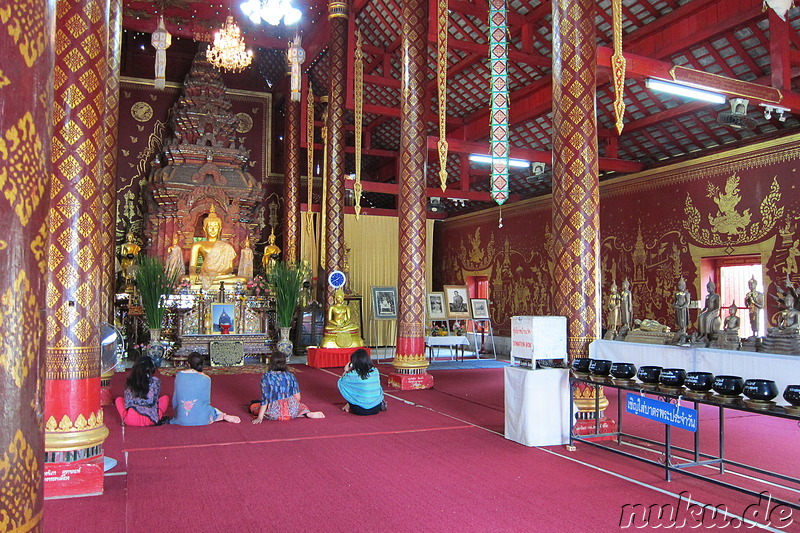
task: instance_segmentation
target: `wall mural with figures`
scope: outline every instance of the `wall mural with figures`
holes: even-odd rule
[[[791,136],[759,145],[746,151],[740,149],[600,183],[601,206],[600,264],[605,326],[606,302],[613,281],[619,287],[626,278],[634,295],[633,318],[655,320],[676,329],[672,305],[678,280],[683,276],[694,300],[704,301],[707,280],[700,277],[701,259],[759,255],[762,262],[763,279],[768,321],[778,312],[787,277],[794,286],[800,286],[798,259],[800,252],[800,189],[797,184],[800,159],[800,136]],[[550,195],[502,207],[503,227],[498,227],[499,209],[447,219],[439,224],[435,238],[434,291],[441,284],[464,284],[468,276],[488,276],[490,307],[496,334],[510,335],[510,316],[552,314],[550,283],[552,278]],[[696,330],[698,309],[690,309],[690,331]],[[739,314],[746,321],[746,309]],[[735,302],[741,309],[745,302]]]

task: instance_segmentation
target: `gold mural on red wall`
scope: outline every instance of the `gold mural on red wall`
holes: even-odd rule
[[[706,196],[714,201],[717,207],[716,214],[706,213],[710,227],[702,227],[702,218],[700,210],[695,206],[689,193],[684,207],[687,218],[682,224],[693,239],[699,244],[712,247],[727,246],[734,246],[744,243],[758,242],[769,234],[783,215],[784,208],[777,205],[781,198],[780,188],[775,175],[770,187],[770,191],[759,206],[761,221],[751,222],[752,216],[749,208],[741,212],[737,208],[742,199],[739,189],[740,177],[734,173],[727,179],[723,193],[714,183],[709,182]]]

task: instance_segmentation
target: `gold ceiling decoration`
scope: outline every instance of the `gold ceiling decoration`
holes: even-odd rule
[[[363,62],[362,41],[360,32],[356,30],[356,41],[354,71],[354,94],[355,128],[355,181],[354,186],[355,204],[354,208],[356,217],[356,220],[360,220],[361,204],[361,198],[363,187],[361,182],[362,137],[363,115],[363,92],[364,88],[363,77]]]
[[[449,20],[448,0],[439,0],[437,4],[437,84],[439,123],[439,134],[438,149],[440,186],[442,191],[446,191],[447,185],[447,159],[449,146],[446,137],[446,99],[447,89],[448,45],[447,41]]]
[[[306,133],[307,155],[307,209],[306,213],[307,223],[306,228],[309,235],[313,234],[313,215],[312,208],[313,202],[314,150],[314,97],[313,88],[309,82],[307,97],[307,112]]]
[[[612,71],[615,94],[614,107],[616,121],[615,122],[618,135],[621,135],[624,125],[623,121],[625,109],[624,98],[623,100],[624,92],[626,61],[622,52],[622,11],[621,0],[613,0],[612,5],[613,29],[613,38]]]
[[[207,51],[207,60],[216,68],[234,72],[239,72],[251,64],[253,55],[251,50],[245,50],[245,43],[240,29],[236,24],[232,16],[228,15],[222,28],[215,34],[213,44]]]

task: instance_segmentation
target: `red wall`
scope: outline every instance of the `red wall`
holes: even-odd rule
[[[604,298],[614,278],[619,286],[626,277],[630,280],[634,297],[634,318],[653,318],[674,327],[671,305],[677,280],[684,275],[694,300],[702,299],[698,266],[700,258],[763,252],[764,263],[765,294],[777,295],[775,281],[785,284],[787,251],[800,235],[797,221],[800,217],[800,192],[797,188],[800,135],[766,143],[746,151],[741,149],[628,177],[601,183],[601,273]],[[449,219],[437,225],[434,241],[434,290],[441,290],[441,284],[464,284],[467,275],[489,275],[491,313],[496,333],[508,336],[511,315],[552,315],[551,296],[551,196],[511,204],[503,208],[503,228],[498,227],[498,209]],[[738,176],[738,202],[736,190],[726,195],[726,186],[733,186],[732,176]],[[768,318],[777,310],[774,299],[768,296]],[[795,285],[800,284],[800,274],[789,275]],[[692,320],[696,319],[697,310],[692,310]]]

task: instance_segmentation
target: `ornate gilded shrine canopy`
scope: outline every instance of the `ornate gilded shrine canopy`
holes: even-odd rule
[[[731,147],[738,147],[800,130],[800,89],[798,85],[800,54],[800,8],[789,9],[784,22],[760,0],[620,0],[621,23],[618,28],[627,67],[622,79],[624,109],[622,133],[617,134],[611,54],[614,48],[613,0],[598,0],[593,22],[598,40],[597,105],[601,178],[637,171]],[[442,197],[445,210],[456,212],[490,207],[490,165],[466,162],[470,153],[489,154],[490,92],[488,2],[450,0],[447,36],[447,192],[428,195]],[[512,157],[544,164],[544,168],[511,168],[509,201],[550,192],[551,130],[552,5],[548,0],[508,0],[508,40],[509,141]],[[364,60],[362,176],[365,206],[396,207],[397,159],[400,141],[401,15],[400,0],[354,0],[349,4],[354,25],[362,34]],[[303,65],[304,87],[311,85],[317,98],[327,92],[327,4],[320,0],[294,0],[305,16],[297,28],[252,24],[233,1],[231,13],[241,27],[247,43],[256,48],[257,64],[270,66],[275,102],[281,102],[289,87],[282,61],[288,40],[299,30],[307,58]],[[166,27],[174,36],[207,41],[228,14],[227,5],[188,0],[166,0]],[[725,90],[728,98],[747,98],[748,108],[740,120],[730,120],[731,105],[706,103],[656,92],[645,86],[650,77],[691,81]],[[439,187],[439,166],[436,148],[439,133],[436,91],[437,39],[434,13],[429,31],[428,113],[428,188]],[[124,29],[148,33],[154,31],[159,7],[151,2],[124,0]],[[348,146],[353,146],[353,98],[348,94]],[[353,149],[346,155],[346,173],[355,172]],[[776,111],[767,116],[763,104],[787,109],[782,116]],[[322,117],[325,105],[317,102],[315,116]],[[318,120],[315,142],[321,142]]]

